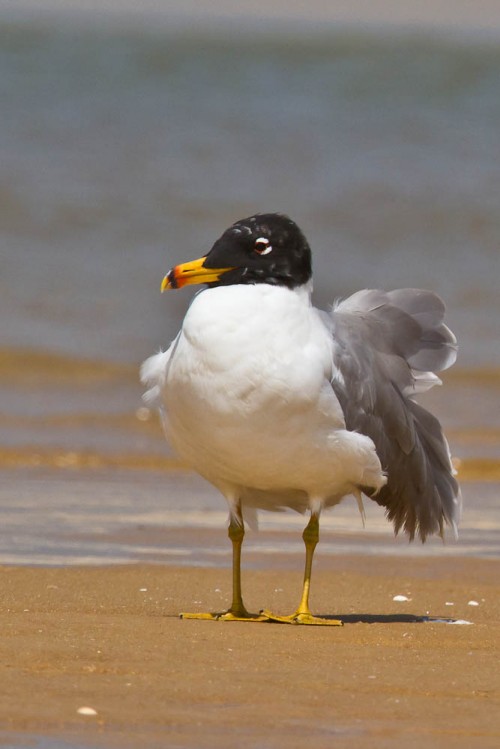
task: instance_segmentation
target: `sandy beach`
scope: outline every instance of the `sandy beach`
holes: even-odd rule
[[[336,558],[333,570],[321,566],[314,577],[313,606],[318,613],[342,616],[345,626],[328,628],[272,624],[206,622],[178,619],[179,610],[223,609],[229,602],[230,570],[137,565],[96,568],[1,568],[1,630],[2,696],[0,711],[3,744],[29,746],[33,736],[69,741],[69,746],[296,747],[312,741],[315,747],[422,747],[497,747],[500,741],[498,654],[500,649],[500,562],[462,558],[399,560],[346,556]],[[269,606],[284,614],[293,610],[300,584],[300,571],[275,569],[246,572],[243,578],[249,607]],[[427,616],[471,621],[470,625],[417,621]],[[93,708],[95,715],[77,713],[81,707]],[[409,601],[393,601],[395,595],[406,596]]]

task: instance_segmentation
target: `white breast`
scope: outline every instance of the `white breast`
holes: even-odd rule
[[[275,492],[297,490],[316,497],[331,497],[347,493],[352,485],[364,482],[373,486],[375,473],[380,484],[384,482],[373,444],[368,438],[347,432],[339,403],[330,386],[332,374],[332,346],[330,334],[310,303],[308,289],[293,290],[263,284],[259,285],[238,285],[205,290],[196,296],[186,316],[181,333],[170,352],[154,358],[158,371],[155,377],[167,415],[166,424],[167,436],[176,452],[198,472],[220,488],[237,487]]]

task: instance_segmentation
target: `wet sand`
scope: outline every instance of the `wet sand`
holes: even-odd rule
[[[313,579],[312,605],[316,612],[345,618],[343,628],[179,620],[178,611],[222,609],[229,604],[230,574],[228,569],[136,565],[94,568],[0,567],[1,677],[0,725],[12,744],[28,746],[32,736],[69,741],[69,746],[178,747],[297,747],[310,742],[316,747],[496,747],[500,745],[500,678],[498,667],[500,644],[500,561],[453,558],[396,559],[350,555],[329,560],[328,570],[320,563]],[[281,613],[290,613],[297,601],[302,573],[277,567],[246,571],[243,582],[249,608],[270,607]],[[414,621],[426,616],[469,620],[472,625]],[[92,707],[97,715],[80,715],[80,707]],[[407,596],[408,602],[392,601],[395,595]]]

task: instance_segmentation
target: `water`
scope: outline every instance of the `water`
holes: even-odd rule
[[[204,252],[231,221],[259,210],[285,210],[302,225],[314,249],[318,300],[326,302],[368,284],[387,287],[406,285],[432,287],[446,299],[451,320],[462,341],[462,364],[500,362],[500,349],[492,344],[500,303],[496,289],[500,269],[498,200],[500,175],[494,155],[500,151],[500,104],[497,85],[500,72],[500,45],[406,37],[336,34],[317,38],[210,38],[149,33],[2,25],[0,29],[0,83],[3,102],[0,141],[3,162],[1,180],[2,269],[0,307],[3,346],[41,348],[107,360],[136,361],[172,337],[186,304],[186,295],[162,300],[157,291],[162,276],[172,263]]]
[[[48,737],[42,737],[34,735],[25,736],[20,740],[19,735],[13,734],[0,734],[1,746],[5,749],[97,749],[97,745],[92,743],[85,742],[85,745],[79,741],[68,741],[56,739],[52,736]]]
[[[22,474],[4,470],[0,494],[0,564],[38,564],[46,566],[66,564],[107,564],[141,562],[196,566],[204,565],[229,567],[231,563],[231,551],[226,531],[227,511],[218,493],[197,477],[176,471],[171,473],[122,471],[49,472],[32,469]],[[331,512],[324,512],[321,522],[321,539],[314,564],[331,568],[331,557],[343,553],[392,555],[402,557],[428,555],[440,557],[452,555],[498,558],[500,545],[500,518],[497,486],[484,482],[465,485],[467,504],[461,526],[459,543],[449,535],[444,543],[438,538],[429,539],[424,548],[420,543],[410,544],[404,536],[395,539],[380,507],[367,500],[365,529],[353,499],[349,498]],[[261,513],[259,533],[247,532],[244,546],[244,568],[290,567],[299,573],[302,567],[304,550],[301,534],[306,521],[304,517],[291,513]]]
[[[55,542],[44,551],[42,541],[29,531],[32,509],[19,500],[34,470],[41,483],[37,500],[41,526],[52,518],[49,484],[83,476],[79,497],[83,507],[102,491],[115,518],[133,511],[113,506],[113,493],[95,478],[97,470],[129,489],[128,469],[147,483],[152,472],[171,468],[157,421],[141,406],[137,370],[140,360],[170,341],[188,305],[190,291],[159,296],[160,279],[173,263],[202,255],[230,222],[256,211],[287,211],[306,232],[314,252],[317,303],[322,305],[362,287],[420,286],[436,290],[447,301],[449,321],[461,344],[458,369],[429,401],[447,426],[454,451],[463,462],[465,479],[499,481],[500,434],[498,412],[500,349],[498,339],[500,258],[499,169],[495,154],[500,153],[500,41],[420,34],[348,31],[220,34],[164,25],[156,30],[134,30],[111,22],[101,29],[89,25],[16,23],[0,19],[0,94],[2,105],[0,192],[0,463],[5,479],[1,506],[10,523],[18,509],[28,537],[21,554],[5,551],[3,561],[34,561],[137,557],[131,549],[99,552]],[[498,517],[490,493],[470,491],[490,518]],[[78,515],[81,533],[95,531]],[[170,492],[169,512],[180,507]]]

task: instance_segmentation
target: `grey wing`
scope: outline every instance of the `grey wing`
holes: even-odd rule
[[[444,521],[452,526],[455,532],[460,512],[460,490],[455,479],[448,446],[438,420],[414,401],[415,395],[441,382],[435,373],[452,365],[456,358],[457,347],[455,337],[443,322],[445,304],[432,292],[413,289],[403,289],[390,292],[371,290],[360,291],[334,307],[329,320],[334,342],[334,374],[332,386],[343,408],[347,428],[367,435],[374,441],[383,469],[387,472],[388,482],[376,495],[368,488],[365,492],[386,509],[387,516],[393,522],[396,534],[402,527],[413,540],[416,533],[424,541],[427,535],[438,533],[442,536]]]

